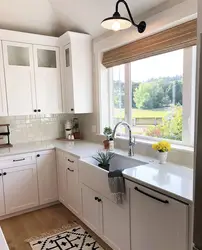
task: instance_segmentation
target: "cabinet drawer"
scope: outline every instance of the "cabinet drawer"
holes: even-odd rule
[[[24,154],[14,155],[6,157],[4,157],[0,158],[0,169],[12,167],[27,165],[36,163],[36,160],[35,153],[30,153],[32,154]]]
[[[75,170],[79,169],[78,168],[77,163],[78,163],[78,159],[75,157],[67,153],[64,153],[64,158],[65,164],[67,164],[71,168]]]

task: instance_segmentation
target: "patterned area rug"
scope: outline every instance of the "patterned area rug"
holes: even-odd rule
[[[72,250],[70,249],[77,250],[104,250],[93,238],[88,232],[84,230],[81,226],[78,226],[71,229],[66,230],[62,232],[41,238],[39,238],[36,240],[30,241],[28,240],[30,245],[33,250]]]

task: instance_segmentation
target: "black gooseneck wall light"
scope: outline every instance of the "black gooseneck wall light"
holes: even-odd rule
[[[131,27],[132,25],[136,27],[137,28],[139,33],[143,33],[145,31],[146,27],[146,22],[144,21],[142,21],[138,24],[135,23],[132,16],[128,5],[126,1],[124,0],[118,0],[116,4],[116,8],[115,12],[112,17],[107,18],[102,21],[101,26],[106,29],[115,31],[127,29]],[[123,3],[125,6],[127,10],[130,20],[128,18],[122,17],[118,11],[118,7],[120,3]]]

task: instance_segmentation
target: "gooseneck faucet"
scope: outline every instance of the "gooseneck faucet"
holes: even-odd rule
[[[112,135],[112,139],[114,140],[116,133],[116,131],[119,126],[119,125],[123,125],[127,127],[129,132],[129,147],[128,156],[134,156],[134,151],[135,141],[135,137],[132,137],[132,131],[130,126],[127,122],[123,121],[122,121],[118,123],[117,123],[113,131]]]

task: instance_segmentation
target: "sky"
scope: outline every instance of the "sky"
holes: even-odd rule
[[[170,76],[183,75],[183,50],[179,50],[177,51],[171,52],[164,54],[136,61],[132,63],[131,64],[131,75],[132,81],[138,82],[145,81],[152,78],[165,77]],[[114,68],[113,73],[114,80],[120,80],[124,81],[124,66],[122,65]]]

